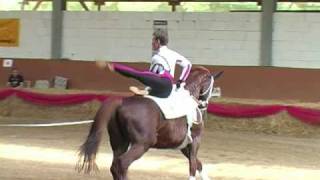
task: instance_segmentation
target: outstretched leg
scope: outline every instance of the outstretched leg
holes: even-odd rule
[[[171,92],[172,88],[172,78],[170,74],[166,73],[162,75],[156,74],[149,71],[139,71],[130,67],[115,63],[111,64],[109,64],[112,70],[117,72],[127,77],[136,79],[146,86],[150,87],[150,95],[151,95],[163,98],[168,97]]]
[[[131,163],[141,157],[148,149],[142,144],[132,144],[128,149],[126,152],[119,156],[115,156],[112,163],[111,170],[114,180],[127,180],[127,172],[129,167]]]

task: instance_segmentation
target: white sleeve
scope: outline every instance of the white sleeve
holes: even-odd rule
[[[189,75],[192,65],[190,61],[184,57],[180,55],[176,57],[178,58],[177,59],[176,63],[180,66],[182,67],[182,71],[180,76],[179,79],[179,80],[184,81],[186,80]]]
[[[157,74],[163,74],[164,72],[164,67],[160,64],[152,64],[150,67],[149,71]]]
[[[159,66],[162,66],[163,69],[169,71],[170,71],[170,68],[168,63],[165,58],[161,56],[156,54],[157,55],[152,56],[151,65],[149,70],[152,71],[153,71],[153,67],[154,69],[156,64]]]

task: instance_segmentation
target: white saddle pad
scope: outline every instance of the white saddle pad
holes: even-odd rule
[[[152,96],[147,95],[143,97],[149,98],[156,102],[156,103],[160,108],[164,115],[166,119],[172,119],[184,116],[189,116],[193,117],[190,119],[197,120],[193,118],[197,116],[197,112],[196,110],[198,106],[197,102],[196,102],[190,94],[189,91],[185,90],[184,87],[182,87],[176,90],[176,87],[174,86],[172,91],[169,97],[167,98],[160,98]]]

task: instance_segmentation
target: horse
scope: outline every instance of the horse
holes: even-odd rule
[[[163,149],[176,148],[184,142],[187,131],[186,117],[182,117],[174,119],[166,119],[157,105],[153,100],[140,96],[135,95],[119,99],[121,98],[110,99],[103,103],[97,112],[87,138],[80,148],[79,157],[77,168],[79,172],[84,171],[86,174],[98,169],[95,161],[99,146],[103,135],[107,128],[109,135],[109,139],[113,154],[113,160],[110,169],[114,180],[127,180],[127,174],[130,164],[141,157],[146,152],[151,148]],[[216,75],[211,74],[209,70],[201,66],[192,69],[186,83],[185,87],[196,100],[208,102],[212,92],[214,80],[222,74],[222,71]],[[195,179],[196,171],[198,171],[203,179],[209,179],[203,170],[202,164],[197,156],[201,139],[201,135],[204,128],[204,121],[193,125],[191,131],[192,141],[180,150],[184,156],[188,158],[189,162],[189,180]]]

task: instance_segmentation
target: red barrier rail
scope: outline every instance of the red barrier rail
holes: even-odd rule
[[[219,116],[237,118],[251,118],[262,117],[271,115],[276,114],[282,111],[286,111],[292,116],[306,123],[313,124],[315,125],[320,124],[320,110],[295,106],[279,105],[244,105],[236,104],[238,105],[230,104],[209,103],[208,112],[209,113]],[[0,91],[0,101],[10,96],[14,95],[19,98],[25,101],[40,105],[71,105],[85,103],[93,100],[97,100],[101,102],[105,100],[110,97],[114,97],[116,95],[107,95],[86,93],[72,94],[49,94],[33,92],[21,89],[4,89]]]

